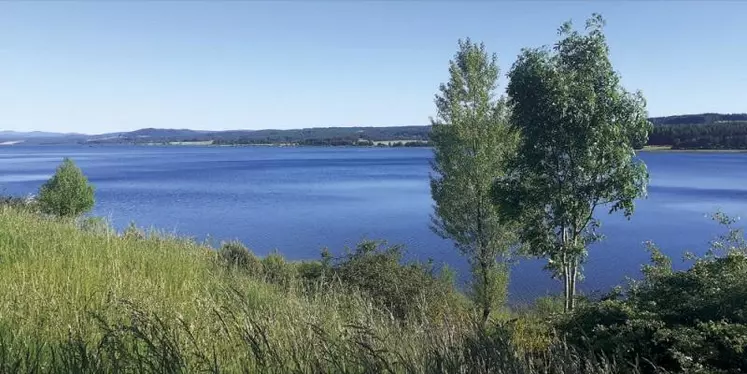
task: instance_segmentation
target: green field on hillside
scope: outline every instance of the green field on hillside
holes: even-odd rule
[[[564,346],[551,346],[548,331],[520,322],[512,334],[516,344],[506,340],[507,334],[484,335],[472,326],[470,314],[458,296],[445,304],[443,298],[413,300],[419,315],[396,317],[389,308],[380,307],[366,292],[357,292],[338,281],[309,283],[302,280],[309,264],[287,263],[276,255],[261,260],[262,275],[223,265],[216,251],[188,240],[131,230],[118,234],[100,224],[75,224],[3,207],[0,213],[0,314],[0,372],[202,372],[337,372],[352,373],[375,372],[471,372],[488,361],[502,372],[536,372],[529,366],[561,365],[567,369],[579,367],[585,360]]]

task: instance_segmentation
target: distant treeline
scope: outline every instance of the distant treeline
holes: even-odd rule
[[[308,146],[367,146],[382,145],[378,142],[389,142],[394,141],[411,142],[418,145],[428,140],[430,130],[430,126],[400,126],[398,127],[377,127],[319,128],[288,130],[262,130],[239,133],[228,132],[213,134],[213,143],[221,145],[230,144],[237,145],[248,144],[288,144]]]
[[[286,139],[280,141],[269,139],[254,139],[243,137],[242,138],[227,140],[220,139],[212,141],[214,145],[285,145],[308,146],[350,146],[371,147],[375,146],[380,147],[425,147],[430,146],[430,142],[426,140],[404,140],[394,141],[392,140],[376,141],[360,138],[312,138],[296,140],[292,139]]]
[[[396,126],[394,127],[338,127],[283,130],[250,130],[204,131],[165,129],[143,129],[127,133],[107,134],[87,139],[81,139],[79,143],[88,144],[143,144],[181,142],[194,142],[211,141],[215,144],[222,145],[282,144],[297,145],[340,146],[366,146],[379,145],[383,142],[396,147],[398,141],[402,145],[421,146],[429,140],[430,126]]]
[[[648,140],[648,145],[655,146],[670,146],[674,149],[747,149],[747,114],[721,114],[707,113],[705,114],[652,118],[651,121],[655,124],[654,129]]]
[[[198,131],[181,129],[159,129],[149,128],[125,133],[107,134],[74,140],[81,144],[130,144],[210,141],[218,145],[264,145],[343,146],[430,146],[430,139],[431,126],[397,126],[395,127],[336,127],[283,130],[240,130],[218,131]],[[648,118],[655,126],[646,144],[654,146],[670,146],[675,149],[747,149],[747,114],[732,114],[705,113]]]
[[[722,114],[716,113],[704,113],[700,114],[679,115],[660,117],[653,117],[649,119],[654,125],[690,125],[713,124],[718,122],[737,121],[747,121],[747,113]]]

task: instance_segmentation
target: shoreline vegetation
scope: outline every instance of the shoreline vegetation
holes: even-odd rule
[[[706,114],[659,117],[649,119],[654,125],[648,140],[644,146],[638,150],[644,152],[693,152],[716,153],[740,153],[747,152],[747,114],[726,114],[706,113]],[[412,137],[400,138],[389,138],[386,134],[389,128],[396,133],[398,127],[382,128],[385,135],[377,140],[372,140],[355,133],[335,138],[318,137],[314,129],[303,130],[308,138],[290,140],[296,135],[280,135],[287,132],[292,134],[300,130],[271,130],[278,138],[285,137],[285,142],[268,137],[225,139],[189,140],[169,140],[142,142],[134,140],[124,140],[127,144],[140,145],[225,146],[274,146],[278,147],[323,146],[388,147],[432,147],[430,126],[413,126],[408,128],[416,134]],[[108,144],[109,141],[103,142],[94,141],[86,144]],[[341,130],[343,128],[328,128],[319,131]]]
[[[178,142],[152,143],[136,144],[144,146],[202,146],[225,147],[323,147],[325,146],[313,146],[294,143],[267,143],[245,144],[214,144],[210,141],[200,141],[198,142]],[[637,150],[637,152],[654,153],[747,153],[747,149],[676,149],[671,146],[647,146]],[[357,147],[380,148],[417,147],[428,148],[432,147],[432,143],[423,141],[417,142],[418,145],[410,144],[415,142],[397,141],[378,142],[374,145],[347,145],[339,146],[327,145],[326,147]],[[392,145],[400,142],[403,145]]]
[[[191,239],[141,229],[134,224],[117,231],[104,219],[84,215],[95,205],[95,188],[72,160],[66,158],[35,196],[0,198],[0,372],[59,373],[361,373],[570,374],[747,373],[747,239],[733,218],[717,213],[710,218],[725,227],[725,234],[714,239],[703,256],[687,254],[688,267],[678,270],[654,243],[646,243],[651,262],[642,265],[641,274],[597,298],[577,292],[592,244],[603,239],[595,213],[603,210],[633,218],[636,201],[648,186],[648,171],[634,153],[653,134],[642,93],[627,92],[609,60],[602,16],[594,14],[580,32],[568,22],[560,26],[556,48],[523,49],[507,75],[509,81],[505,97],[496,90],[500,72],[496,57],[481,43],[461,39],[435,100],[438,113],[432,120],[433,161],[430,182],[433,201],[432,230],[450,241],[469,264],[470,281],[460,285],[447,263],[406,261],[404,246],[365,240],[353,248],[321,249],[317,260],[289,261],[276,251],[260,258],[238,241],[223,242],[218,249]],[[512,265],[518,257],[544,258],[548,275],[563,282],[563,294],[539,298],[523,309],[506,303]],[[302,142],[307,145],[361,144],[359,134],[352,138]],[[423,145],[409,127],[399,137]],[[241,144],[269,142],[246,139]],[[385,146],[407,146],[399,141]]]
[[[258,130],[206,131],[163,129],[143,129],[125,133],[94,135],[66,134],[26,137],[19,135],[5,135],[0,138],[0,146],[35,145],[156,145],[207,146],[230,145],[297,146],[432,146],[431,138],[431,126],[395,126],[391,127],[314,128],[289,130]],[[735,152],[747,149],[747,114],[728,114],[707,113],[648,118],[654,126],[642,151],[684,150],[706,150]]]
[[[156,142],[137,144],[134,145],[157,146],[204,146],[227,147],[250,147],[254,146],[267,147],[373,147],[377,148],[386,147],[398,148],[403,147],[432,147],[431,141],[423,140],[400,140],[402,139],[372,141],[368,140],[349,141],[345,140],[323,139],[312,142],[265,143],[265,142],[244,143],[218,142],[210,140],[206,141],[188,141],[166,142]]]
[[[0,146],[33,145],[123,145],[226,146],[252,145],[257,146],[295,147],[300,146],[417,146],[431,147],[431,126],[400,126],[394,127],[368,128],[359,127],[349,128],[318,128],[291,130],[242,130],[215,132],[165,129],[143,129],[127,133],[107,134],[95,136],[73,135],[65,135],[45,137],[21,138],[17,135],[0,138]],[[654,125],[648,141],[640,150],[645,152],[684,151],[740,152],[747,149],[747,114],[728,114],[707,113],[699,114],[649,118]]]
[[[637,150],[639,152],[662,153],[747,153],[747,149],[680,149],[672,148],[672,146],[645,146],[641,149]]]

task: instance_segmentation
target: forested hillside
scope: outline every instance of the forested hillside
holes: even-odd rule
[[[181,142],[210,142],[217,145],[250,145],[277,144],[315,146],[343,146],[358,145],[369,146],[385,144],[416,145],[429,145],[431,126],[414,126],[372,127],[333,127],[278,130],[245,130],[205,131],[182,129],[167,129],[147,128],[134,131],[96,135],[70,134],[45,134],[0,132],[0,142],[18,142],[22,144],[157,144]],[[747,114],[732,114],[705,113],[648,118],[655,126],[647,144],[653,146],[670,146],[674,149],[747,149]]]
[[[373,142],[390,141],[427,141],[431,126],[394,126],[392,127],[334,127],[278,130],[274,129],[258,130],[200,131],[186,130],[150,129],[144,129],[126,133],[106,134],[82,140],[85,144],[117,144],[126,143],[130,144],[210,141],[218,145],[282,144],[305,145],[357,145],[361,143],[374,146]]]
[[[747,149],[747,114],[727,114],[705,113],[704,114],[686,115],[650,118],[655,127],[649,138],[648,145],[655,146],[670,146],[674,149]]]
[[[660,117],[653,117],[649,119],[654,125],[692,125],[711,124],[719,122],[738,121],[747,121],[747,113],[733,113],[729,114],[711,113],[704,113],[700,114],[696,114],[676,115]]]

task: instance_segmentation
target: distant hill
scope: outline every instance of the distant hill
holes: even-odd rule
[[[197,136],[202,134],[211,133],[208,131],[204,131],[185,129],[166,129],[147,128],[138,130],[126,133],[123,133],[124,136],[131,137],[162,138],[175,137],[184,137]]]
[[[397,141],[405,143],[410,142],[425,143],[429,140],[430,126],[392,126],[388,127],[326,127],[284,130],[271,129],[259,130],[236,130],[214,131],[179,129],[146,128],[128,132],[121,132],[93,135],[69,133],[0,131],[0,144],[12,144],[17,143],[30,145],[57,144],[143,144],[181,142],[200,142],[211,141],[216,144],[282,144],[317,145],[340,145],[365,144]],[[717,125],[719,134],[731,136],[730,132],[738,130],[741,137],[743,125],[747,120],[747,114],[743,113],[726,114],[714,113],[703,113],[649,118],[655,126],[654,136],[656,144],[674,145],[675,140],[681,143],[687,137],[696,137],[702,134],[691,136],[691,132],[711,132],[712,125]],[[672,130],[675,126],[679,130]]]
[[[747,121],[747,113],[722,114],[716,113],[704,113],[700,114],[696,114],[678,115],[648,118],[655,125],[708,125],[720,122]]]
[[[705,113],[698,114],[650,118],[655,125],[653,132],[649,135],[648,145],[655,146],[668,146],[674,149],[728,149],[732,150],[739,149],[747,149],[747,114],[729,114]]]
[[[129,132],[105,134],[87,137],[84,142],[90,144],[110,144],[125,143],[132,144],[153,143],[213,141],[218,144],[267,144],[288,143],[313,145],[329,143],[342,144],[352,144],[360,140],[364,140],[373,142],[398,140],[409,141],[427,141],[431,126],[396,126],[394,127],[337,127],[282,130],[238,130],[216,131],[201,131],[182,129],[159,129],[149,128]]]
[[[392,127],[335,127],[282,130],[247,130],[203,131],[199,130],[146,128],[128,132],[118,132],[95,135],[31,132],[0,131],[0,143],[33,145],[92,144],[139,144],[211,141],[218,144],[268,144],[287,143],[309,145],[339,145],[356,144],[360,141],[376,142],[383,141],[417,141],[424,142],[428,140],[430,126],[396,126]]]
[[[99,135],[88,136],[82,141],[85,143],[144,143],[157,142],[180,141],[195,138],[201,138],[210,131],[204,131],[184,129],[167,129],[145,128],[133,131],[127,132],[108,133]]]
[[[88,137],[88,135],[73,133],[61,133],[34,131],[30,132],[4,131],[0,131],[0,144],[6,145],[11,144],[41,145],[44,144],[74,144],[84,140]]]

